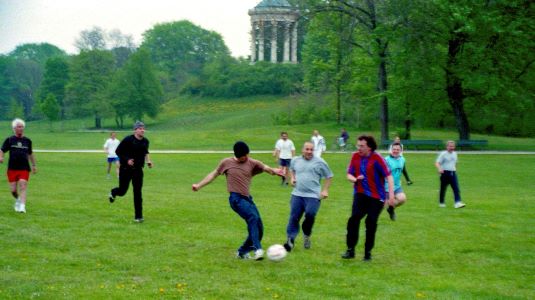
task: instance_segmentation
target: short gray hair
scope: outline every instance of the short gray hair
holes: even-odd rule
[[[12,121],[12,129],[15,129],[18,124],[20,124],[24,127],[25,127],[25,123],[22,119],[18,118],[17,118]]]

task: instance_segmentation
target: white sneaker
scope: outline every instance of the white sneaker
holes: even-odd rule
[[[441,208],[445,208],[446,206],[446,204],[444,203],[439,203],[439,207]]]
[[[466,206],[463,202],[459,201],[460,202],[456,202],[454,206],[456,208],[462,208]]]
[[[258,261],[261,260],[263,260],[264,252],[262,249],[257,249],[254,253],[254,259]]]
[[[18,212],[22,213],[26,213],[25,204],[21,203],[20,203]]]
[[[15,212],[20,212],[20,207],[22,203],[21,202],[19,198],[17,198],[15,202],[14,207]]]

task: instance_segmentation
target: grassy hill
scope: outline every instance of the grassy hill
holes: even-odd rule
[[[335,138],[339,133],[341,127],[333,122],[293,125],[274,125],[273,116],[288,110],[293,98],[281,98],[269,96],[258,96],[249,98],[231,99],[178,98],[163,105],[160,115],[155,119],[147,119],[147,137],[151,140],[151,149],[166,150],[228,150],[235,140],[244,140],[250,144],[253,150],[271,150],[281,130],[287,131],[297,145],[309,139],[313,129],[318,129],[329,144],[329,149],[335,149],[334,144]],[[99,149],[108,135],[108,129],[116,129],[113,118],[104,119],[104,130],[94,130],[94,122],[92,118],[86,118],[55,123],[51,125],[46,121],[29,122],[26,134],[34,140],[35,147],[39,149]],[[485,139],[489,141],[488,150],[535,151],[535,138],[514,138],[473,134],[472,139]],[[457,139],[458,135],[455,130],[419,129],[412,130],[412,139],[437,139],[442,140]],[[371,128],[357,128],[348,124],[344,124],[350,134],[352,142],[361,133],[370,133],[379,136],[378,123]],[[11,135],[10,122],[2,121],[0,125],[0,137]],[[124,132],[118,133],[120,137],[131,133],[130,124],[132,120],[128,120]]]

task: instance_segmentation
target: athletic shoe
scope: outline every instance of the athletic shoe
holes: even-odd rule
[[[445,208],[446,206],[446,204],[444,203],[439,203],[439,207],[441,208]]]
[[[304,235],[304,248],[306,249],[310,249],[311,247],[311,243],[310,236]]]
[[[238,251],[237,250],[236,258],[239,259],[250,259],[250,257],[248,253],[241,253]]]
[[[254,253],[254,259],[258,261],[265,259],[264,258],[264,251],[261,249],[257,249]]]
[[[25,204],[21,203],[20,204],[18,212],[22,213],[26,213]]]
[[[111,192],[110,191],[108,198],[110,203],[113,203],[115,200],[115,198]]]
[[[291,251],[294,247],[294,239],[290,238],[288,238],[286,243],[283,245],[287,252],[291,252]]]
[[[388,206],[387,211],[389,215],[391,220],[394,221],[396,220],[396,215],[394,207],[390,206]]]
[[[134,222],[139,223],[143,223],[144,221],[144,219],[142,218],[136,218],[135,217]]]
[[[408,180],[407,181],[407,185],[411,185],[414,183],[412,181]]]
[[[20,207],[21,203],[18,197],[15,202],[14,207],[15,212],[20,212]]]
[[[463,202],[459,201],[460,202],[456,202],[454,206],[456,208],[462,208],[466,206]]]
[[[366,262],[370,262],[372,259],[371,253],[365,253],[365,254],[362,260]]]
[[[356,256],[355,255],[354,249],[349,249],[340,257],[343,259],[352,259]]]

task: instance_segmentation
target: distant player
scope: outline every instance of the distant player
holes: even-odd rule
[[[466,206],[461,200],[460,192],[457,175],[456,174],[457,154],[455,151],[455,141],[448,141],[446,146],[446,150],[440,153],[436,160],[435,165],[440,175],[440,184],[439,203],[439,207],[446,207],[445,200],[445,195],[447,186],[451,185],[454,194],[455,208],[462,208]]]
[[[13,136],[7,138],[4,142],[0,150],[0,163],[3,163],[4,159],[4,153],[10,152],[8,164],[7,175],[11,193],[16,200],[14,207],[14,211],[22,213],[26,213],[27,190],[27,186],[29,179],[29,174],[31,170],[34,175],[37,171],[36,163],[32,148],[32,141],[28,138],[24,136],[25,122],[18,118],[12,121],[12,128],[14,132]]]
[[[313,142],[314,148],[314,156],[319,157],[323,156],[322,155],[326,150],[326,143],[324,137],[320,135],[318,130],[314,130],[311,139],[312,144]]]
[[[276,142],[274,151],[273,156],[275,156],[281,169],[283,173],[281,185],[288,184],[287,178],[288,168],[290,164],[292,157],[295,156],[295,147],[293,141],[288,138],[288,132],[281,132],[280,139]]]
[[[391,145],[390,150],[390,155],[385,158],[385,160],[391,172],[393,178],[394,184],[394,199],[395,205],[387,205],[387,211],[392,221],[396,220],[395,208],[402,205],[406,202],[406,196],[401,186],[401,177],[405,163],[405,158],[401,154],[401,145],[395,142]],[[385,190],[388,194],[389,187],[388,182],[385,182]]]
[[[120,141],[116,138],[116,134],[115,132],[111,132],[110,134],[110,138],[107,139],[103,147],[107,154],[107,160],[108,164],[107,171],[107,178],[110,179],[111,177],[110,175],[112,164],[115,164],[116,174],[118,178],[119,174],[119,158],[115,152],[120,143]]]
[[[248,236],[237,252],[237,259],[245,259],[249,258],[249,252],[254,251],[254,260],[263,260],[264,252],[261,245],[261,241],[263,236],[263,225],[261,217],[257,208],[249,191],[252,177],[263,172],[266,172],[272,175],[282,175],[280,169],[273,169],[259,161],[249,157],[249,146],[240,140],[233,145],[234,156],[222,160],[217,167],[198,183],[192,185],[192,189],[195,193],[221,175],[225,175],[227,182],[227,189],[229,193],[229,202],[231,207],[247,224]]]

